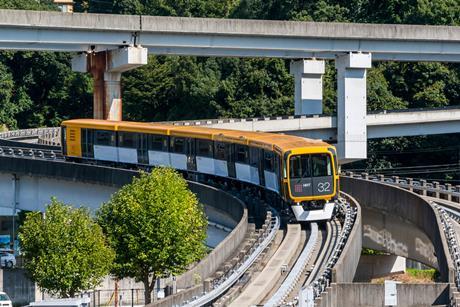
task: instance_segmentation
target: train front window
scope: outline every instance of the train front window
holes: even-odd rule
[[[332,167],[330,157],[328,154],[316,154],[311,156],[313,168],[313,177],[317,177],[332,176]]]
[[[294,155],[289,158],[290,170],[289,174],[291,179],[305,178],[312,177],[317,177],[332,176],[332,168],[330,156],[327,154],[313,154],[311,155]]]
[[[296,155],[290,157],[290,178],[293,179],[300,178],[311,177],[311,160],[309,155]]]

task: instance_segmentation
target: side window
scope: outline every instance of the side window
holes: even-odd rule
[[[338,161],[336,151],[334,148],[328,148],[328,151],[332,153],[334,162],[335,174],[338,175],[339,171],[338,165]]]
[[[184,154],[186,153],[185,140],[184,138],[176,137],[171,137],[171,152],[180,154]]]
[[[274,170],[274,156],[273,152],[264,150],[264,170],[271,172],[275,171]]]
[[[95,145],[110,146],[115,146],[115,132],[111,131],[100,130],[96,130],[95,132],[95,136],[94,140]]]
[[[239,144],[235,145],[235,161],[241,163],[248,164],[249,160],[248,153],[248,146],[244,145],[240,145]]]
[[[196,142],[197,156],[205,157],[209,157],[212,158],[213,156],[213,142],[208,140],[206,140],[196,139]]]
[[[138,146],[138,142],[139,136],[137,133],[125,132],[119,132],[118,135],[119,140],[117,141],[119,142],[118,145],[119,147],[132,148],[137,148]]]
[[[159,151],[167,151],[168,145],[167,147],[168,142],[167,140],[167,136],[153,135],[150,136],[149,148],[150,150]]]
[[[259,155],[260,149],[259,148],[251,147],[249,148],[250,164],[253,168],[254,167],[258,168],[260,163],[260,160]]]
[[[93,146],[94,142],[94,135],[95,131],[91,129],[82,128],[81,131],[81,135],[82,151],[83,157],[93,158],[94,156]]]
[[[227,160],[228,144],[227,144],[220,142],[215,142],[214,147],[215,148],[214,155],[215,159],[226,161]]]

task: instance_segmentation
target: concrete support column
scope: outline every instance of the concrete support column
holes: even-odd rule
[[[348,54],[337,56],[335,64],[337,71],[337,141],[338,156],[342,163],[351,162],[355,160],[364,159],[367,157],[367,152],[366,97],[366,69],[371,68],[371,54],[367,53],[348,53]]]
[[[407,183],[409,187],[408,186],[409,191],[413,192],[413,178],[407,178],[406,181],[407,179]]]
[[[126,47],[115,50],[112,50],[94,53],[86,53],[78,55],[72,59],[72,70],[80,72],[90,72],[93,77],[94,86],[93,101],[93,115],[95,119],[115,120],[120,121],[122,118],[121,73],[138,67],[147,64],[147,49],[139,47]]]
[[[447,192],[452,192],[452,185],[448,183],[445,184]],[[452,195],[450,194],[446,194],[446,198],[448,201],[452,201]]]
[[[422,188],[421,192],[422,190],[422,195],[425,196],[427,196],[427,184],[426,180],[421,179],[420,182]]]
[[[325,72],[325,62],[322,60],[313,60],[302,60],[292,61],[290,65],[290,73],[294,76],[295,82],[295,115],[307,115],[322,114],[323,110],[322,100],[323,96],[323,86],[322,77]]]

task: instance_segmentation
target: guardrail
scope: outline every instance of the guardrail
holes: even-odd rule
[[[59,151],[39,149],[4,146],[0,146],[0,156],[7,156],[24,158],[35,159],[54,160],[63,158],[62,153]]]
[[[50,145],[60,145],[60,127],[53,127],[49,128],[45,127],[43,128],[23,129],[19,130],[0,132],[0,139],[24,139],[37,138],[39,144]]]
[[[211,286],[212,287],[210,291],[206,293],[185,305],[190,307],[203,306],[208,304],[220,296],[232,286],[247,270],[257,259],[259,256],[267,247],[274,238],[280,226],[280,218],[276,215],[272,217],[272,214],[269,210],[267,214],[268,225],[262,235],[260,240],[252,247],[252,251],[245,259],[243,263],[234,270],[229,273],[231,274],[214,281]]]
[[[268,301],[264,306],[267,307],[271,307],[280,306],[286,298],[293,290],[294,287],[299,280],[301,275],[305,268],[312,255],[313,250],[318,243],[318,223],[311,223],[311,232],[310,237],[307,243],[298,259],[286,278],[276,292]]]
[[[299,294],[299,301],[307,306],[314,306],[315,302],[332,282],[332,271],[339,258],[353,228],[357,215],[357,208],[351,206],[349,202],[346,202],[343,198],[338,202],[339,214],[344,217],[343,227],[333,251],[327,262],[326,266],[321,275],[314,280],[312,284],[302,289]]]
[[[353,178],[357,178],[391,184],[410,190],[411,192],[415,192],[423,196],[431,196],[437,198],[443,199],[460,203],[460,185],[453,185],[448,183],[444,184],[440,184],[438,181],[430,182],[422,179],[418,180],[414,180],[413,178],[401,178],[398,176],[385,177],[384,175],[376,174],[369,175],[368,173],[362,173],[358,174],[351,172],[346,172],[345,175]]]
[[[460,288],[460,251],[457,239],[456,234],[452,226],[450,215],[454,214],[458,218],[458,213],[456,214],[452,212],[448,212],[445,208],[435,203],[433,203],[434,208],[437,210],[441,219],[442,227],[448,243],[449,252],[451,256],[453,263],[455,271],[455,283],[458,291]]]

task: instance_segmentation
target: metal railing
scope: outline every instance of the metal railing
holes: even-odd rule
[[[266,227],[261,239],[251,248],[252,252],[248,255],[246,255],[244,262],[236,268],[212,283],[212,290],[189,302],[187,302],[185,306],[202,306],[211,302],[219,297],[241,278],[241,277],[252,265],[273,240],[280,226],[280,219],[278,215],[273,216],[269,210],[267,218],[270,220],[269,227]]]
[[[52,145],[60,144],[60,127],[53,127],[49,128],[45,127],[43,128],[23,129],[19,130],[0,132],[0,139],[19,139],[36,138],[41,139],[45,142],[51,143],[53,139],[58,142],[54,144],[47,144]]]
[[[433,202],[433,207],[438,211],[442,224],[442,228],[447,240],[449,252],[454,265],[455,275],[455,283],[458,290],[460,290],[460,251],[457,238],[455,231],[452,226],[451,217],[455,216],[457,221],[460,220],[460,213],[453,210],[451,210]]]
[[[369,175],[368,173],[362,173],[358,174],[351,172],[346,172],[345,175],[349,177],[381,182],[384,183],[396,185],[409,190],[420,194],[424,196],[431,196],[437,198],[443,199],[460,203],[460,185],[453,185],[448,183],[442,184],[436,181],[432,182],[427,182],[429,181],[421,179],[419,180],[415,180],[412,178],[401,178],[398,176],[385,177],[384,175],[376,174]]]
[[[291,270],[286,278],[273,296],[269,300],[264,306],[280,306],[281,304],[294,289],[295,285],[299,282],[300,277],[312,255],[313,251],[315,247],[318,243],[318,223],[311,223],[311,232],[310,237],[301,254],[297,260],[294,266]]]
[[[300,290],[299,297],[300,299],[307,298],[307,306],[314,306],[314,300],[320,297],[321,294],[330,286],[332,279],[332,270],[339,258],[353,228],[357,213],[357,208],[351,206],[349,202],[345,201],[343,198],[338,203],[339,212],[344,216],[343,226],[338,239],[323,271],[313,282]]]
[[[6,156],[22,158],[36,159],[49,160],[62,160],[63,158],[62,153],[59,151],[39,149],[27,148],[16,147],[4,146],[0,146],[0,156]]]

